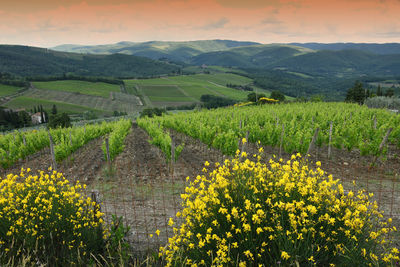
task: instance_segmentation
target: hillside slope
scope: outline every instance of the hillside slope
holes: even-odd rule
[[[372,53],[384,55],[393,54],[400,54],[400,43],[386,43],[382,44],[376,43],[290,43],[293,45],[311,49],[316,50],[331,50],[335,51],[352,49],[350,50],[359,50]]]
[[[173,73],[178,71],[179,67],[175,65],[136,56],[118,54],[106,55],[89,55],[54,51],[42,48],[24,46],[8,45],[0,45],[0,72],[5,72],[21,76],[56,76],[63,75],[67,73],[84,76],[131,77],[138,77],[149,76]]]

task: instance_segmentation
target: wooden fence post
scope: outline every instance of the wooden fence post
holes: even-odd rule
[[[49,130],[48,132],[50,143],[50,150],[52,161],[52,168],[55,170],[57,170],[57,165],[55,155],[54,148],[54,144],[53,139]]]
[[[174,174],[174,170],[175,156],[175,145],[173,137],[172,139],[172,134],[171,136],[171,163],[170,161],[171,170],[172,174]]]
[[[109,148],[109,139],[107,136],[105,139],[106,150],[107,162],[108,169],[110,172],[111,168],[111,162]]]
[[[280,159],[282,155],[282,151],[283,141],[285,130],[285,126],[286,125],[282,124],[282,128],[280,142],[279,155],[279,159]]]
[[[98,190],[93,190],[90,192],[90,196],[92,200],[96,204],[94,208],[94,219],[97,223],[99,219],[96,215],[98,213],[96,212],[101,212],[101,201],[100,194]]]
[[[394,128],[389,128],[384,137],[380,145],[378,150],[378,154],[374,157],[372,164],[373,165],[375,164],[381,153],[385,144],[387,141],[389,136],[393,129]]]
[[[331,149],[332,133],[333,127],[333,123],[331,120],[330,125],[329,137],[328,152],[328,159],[332,158],[331,157]]]
[[[318,136],[319,130],[319,128],[317,127],[312,139],[312,141],[311,141],[305,157],[306,158],[307,158],[311,151]]]

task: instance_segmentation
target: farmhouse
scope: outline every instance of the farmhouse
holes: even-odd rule
[[[42,117],[40,112],[38,112],[31,115],[32,122],[34,125],[37,124],[41,124],[42,122]]]

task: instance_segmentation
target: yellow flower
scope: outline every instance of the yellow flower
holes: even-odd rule
[[[285,260],[289,259],[290,257],[290,256],[287,252],[283,251],[281,253],[281,258]]]

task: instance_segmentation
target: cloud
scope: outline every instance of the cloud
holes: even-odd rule
[[[216,0],[219,4],[225,7],[234,8],[251,9],[255,9],[267,7],[280,5],[281,4],[279,0],[245,0],[247,1],[239,0]]]
[[[383,37],[387,37],[391,38],[395,37],[400,38],[400,31],[390,31],[386,32],[382,32],[375,34],[378,36]]]
[[[284,22],[280,20],[273,16],[267,18],[262,20],[261,23],[261,24],[270,25],[279,25],[283,23]]]
[[[225,25],[229,23],[229,19],[222,17],[222,18],[214,22],[212,22],[201,27],[199,28],[206,30],[210,30],[224,28]]]

